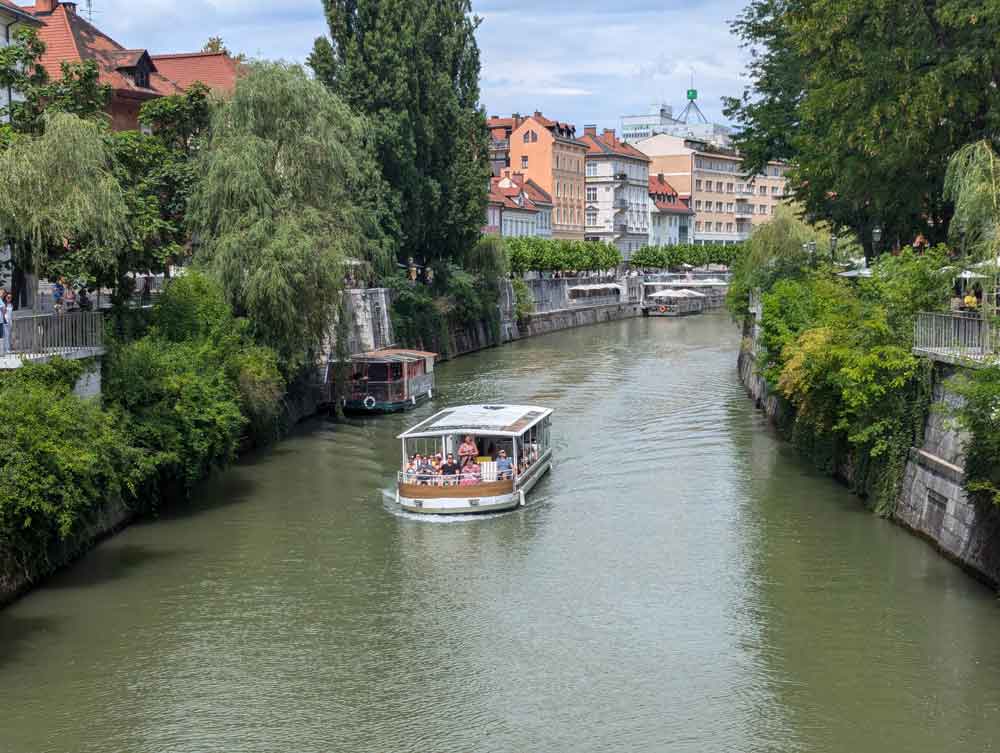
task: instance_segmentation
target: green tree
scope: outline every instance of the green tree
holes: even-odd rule
[[[750,66],[751,87],[741,100],[729,100],[727,113],[742,126],[736,141],[752,171],[758,171],[769,158],[792,159],[791,188],[809,218],[849,227],[863,243],[868,257],[874,252],[870,233],[876,224],[883,226],[883,248],[908,242],[919,232],[937,243],[946,239],[952,210],[942,191],[947,159],[959,146],[994,133],[1000,123],[1000,94],[995,83],[1000,66],[1000,50],[994,42],[1000,30],[1000,6],[957,0],[915,0],[874,4],[865,0],[753,0],[732,28],[756,53]]]
[[[392,192],[400,259],[459,261],[478,238],[484,215],[489,171],[485,118],[479,107],[480,57],[474,34],[479,21],[472,14],[470,0],[324,0],[331,39],[319,38],[308,61],[318,77],[353,108],[369,117],[381,171]]]
[[[15,133],[39,134],[44,126],[44,113],[54,111],[67,112],[83,118],[102,117],[111,96],[111,86],[100,83],[97,65],[92,59],[77,63],[66,61],[60,62],[61,74],[57,80],[51,80],[41,61],[46,48],[33,29],[25,28],[17,32],[11,44],[0,48],[0,89],[17,91],[21,95],[7,107],[0,108],[0,119],[8,120],[2,127],[6,134],[0,138],[0,144],[8,142]]]
[[[210,136],[196,163],[200,179],[190,202],[189,225],[200,245],[196,253],[221,283],[236,315],[248,318],[254,338],[277,351],[288,375],[307,365],[327,334],[339,299],[345,258],[366,260],[377,268],[385,268],[386,246],[380,232],[378,210],[367,197],[380,191],[364,123],[336,96],[297,66],[278,63],[254,63],[238,83],[234,93],[215,113]]]
[[[117,251],[126,241],[128,208],[121,186],[116,178],[113,155],[102,128],[97,124],[66,113],[46,114],[44,132],[40,135],[26,135],[18,139],[0,155],[0,235],[14,240],[18,261],[31,269],[43,270],[50,258],[70,251],[87,255],[93,268],[104,272],[115,267]]]

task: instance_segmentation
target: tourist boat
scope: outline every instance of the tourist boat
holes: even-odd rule
[[[671,317],[698,314],[704,310],[706,294],[686,289],[672,289],[655,292],[647,295],[643,308],[644,315],[651,316],[664,316]]]
[[[435,353],[423,351],[402,349],[384,349],[352,356],[350,363],[350,372],[342,405],[346,413],[390,413],[411,409],[423,400],[433,397]]]
[[[401,509],[412,512],[443,515],[494,512],[525,505],[526,495],[549,469],[551,464],[551,410],[543,407],[515,405],[465,405],[442,410],[398,436],[402,443],[403,470],[398,474],[396,500]],[[418,453],[423,457],[439,455],[446,461],[451,454],[461,465],[462,454],[474,458],[458,475],[439,475],[422,471],[411,462]]]

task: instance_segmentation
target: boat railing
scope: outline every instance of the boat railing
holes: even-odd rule
[[[463,473],[443,475],[423,473],[411,471],[399,471],[397,475],[397,482],[401,484],[428,486],[471,486],[498,481],[511,481],[515,477],[513,471],[495,473],[496,478],[485,478],[479,473]]]

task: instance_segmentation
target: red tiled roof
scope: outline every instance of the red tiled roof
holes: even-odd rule
[[[533,212],[539,211],[532,199],[512,178],[500,177],[493,177],[491,181],[491,199],[495,196],[502,201],[505,209],[509,209]],[[501,184],[506,182],[510,184],[506,186]],[[516,200],[520,197],[521,203]]]
[[[552,205],[552,196],[531,179],[525,179],[523,173],[515,172],[508,177],[512,182],[523,191],[533,204],[545,204]]]
[[[649,177],[649,194],[659,212],[678,214],[692,214],[690,207],[689,198],[680,197],[675,189],[660,175],[654,175]]]
[[[651,161],[648,156],[628,144],[617,139],[613,131],[606,130],[602,134],[586,133],[578,139],[588,146],[588,154],[599,155],[605,155],[610,154],[637,159],[647,162]]]
[[[213,90],[225,94],[230,94],[234,89],[242,65],[225,53],[199,52],[201,53],[186,53],[154,55],[152,59],[158,70],[182,89],[186,89],[198,80]]]
[[[38,31],[38,37],[46,44],[46,50],[40,61],[53,80],[61,78],[61,61],[76,62],[92,60],[98,65],[100,83],[109,85],[117,92],[147,97],[177,93],[179,89],[176,84],[159,73],[150,59],[149,87],[140,87],[121,69],[133,67],[147,54],[145,50],[128,50],[92,25],[66,5],[58,4],[52,12],[36,13],[34,7],[22,9],[35,14],[35,18],[43,24]]]

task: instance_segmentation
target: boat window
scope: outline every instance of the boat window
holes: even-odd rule
[[[387,381],[388,369],[388,364],[382,363],[372,363],[368,365],[368,379],[374,381]]]

